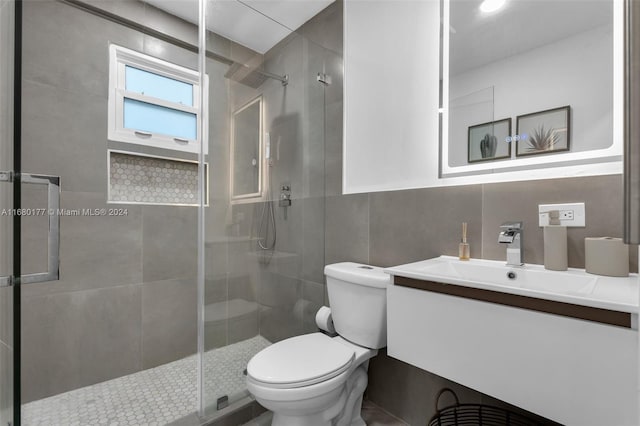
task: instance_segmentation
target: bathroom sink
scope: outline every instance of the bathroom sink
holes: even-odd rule
[[[391,275],[441,283],[470,287],[589,306],[632,312],[638,311],[638,283],[637,274],[632,274],[628,277],[609,277],[590,274],[581,269],[570,268],[566,271],[556,271],[546,270],[543,265],[527,264],[519,267],[507,266],[505,262],[479,259],[472,259],[468,261],[460,261],[457,257],[441,256],[440,257],[384,269],[384,271]]]
[[[507,266],[499,262],[490,262],[475,261],[461,262],[454,258],[446,259],[425,266],[421,272],[441,278],[452,278],[460,280],[489,283],[493,285],[528,289],[537,291],[572,294],[591,294],[598,279],[594,276],[573,274],[564,272],[541,270],[529,267],[517,268]]]

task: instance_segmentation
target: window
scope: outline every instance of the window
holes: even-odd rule
[[[203,139],[198,133],[199,120],[207,118],[199,108],[199,75],[196,71],[183,67],[115,45],[110,45],[109,110],[108,115],[109,125],[108,136],[109,140],[195,153],[199,152],[199,145]],[[203,152],[207,153],[207,144],[205,143]]]

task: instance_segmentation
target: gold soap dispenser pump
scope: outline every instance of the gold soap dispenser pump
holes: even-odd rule
[[[459,245],[459,260],[465,261],[470,260],[470,247],[467,241],[467,222],[462,222],[462,237],[461,241]]]

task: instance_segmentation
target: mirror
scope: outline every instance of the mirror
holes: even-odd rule
[[[441,5],[441,91],[440,178],[482,175],[576,165],[620,164],[622,153],[622,86],[622,2],[610,0],[560,0],[550,1],[528,0],[506,0],[500,9],[490,12],[481,11],[481,0],[442,0]]]
[[[247,103],[232,114],[231,132],[230,190],[232,202],[251,201],[262,197],[264,160],[262,147],[263,109],[262,97],[260,96]]]

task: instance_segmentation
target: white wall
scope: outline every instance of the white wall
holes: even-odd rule
[[[437,118],[438,94],[439,8],[437,0],[409,1],[404,0],[384,1],[368,1],[345,0],[345,39],[344,48],[345,76],[344,117],[345,127],[343,191],[349,193],[423,186],[433,178],[433,169],[437,170],[437,157],[433,157],[430,151],[438,145]]]

